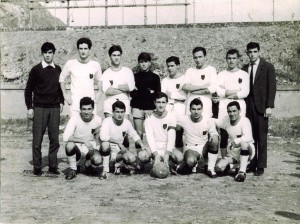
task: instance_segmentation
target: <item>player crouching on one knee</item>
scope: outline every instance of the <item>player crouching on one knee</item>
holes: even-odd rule
[[[203,104],[201,100],[196,98],[191,101],[190,106],[190,115],[182,116],[178,118],[177,123],[178,126],[183,128],[185,133],[184,156],[184,162],[181,167],[182,167],[182,171],[185,170],[189,172],[196,172],[197,165],[199,160],[203,158],[208,160],[208,164],[207,175],[212,178],[216,178],[217,176],[215,172],[215,165],[217,160],[218,154],[219,136],[213,119],[208,117],[203,117],[202,114],[203,108]]]
[[[150,150],[141,150],[138,154],[139,161],[143,164],[145,164],[151,161],[151,159],[155,159],[154,160],[153,168],[159,162],[163,161],[167,167],[169,167],[172,174],[176,174],[176,166],[183,161],[183,155],[179,150],[175,148],[175,138],[176,118],[174,114],[166,111],[166,107],[168,100],[167,94],[160,92],[155,95],[154,103],[156,108],[153,113],[145,121],[145,131],[147,140]]]
[[[111,162],[115,164],[115,173],[116,175],[120,174],[120,167],[123,165],[127,166],[130,169],[136,160],[136,156],[125,147],[123,143],[125,139],[128,139],[128,135],[133,139],[135,143],[145,150],[145,148],[139,136],[128,119],[124,119],[126,109],[125,104],[121,101],[116,101],[112,106],[113,116],[105,118],[102,125],[100,133],[101,145],[101,153],[103,156],[103,171],[100,175],[100,179],[107,179],[109,170],[109,163]],[[132,172],[132,168],[130,171]]]
[[[81,159],[85,159],[86,174],[92,174],[93,170],[93,166],[99,166],[102,162],[102,157],[99,151],[100,146],[99,137],[100,127],[102,123],[102,119],[98,116],[93,114],[94,106],[94,101],[89,97],[83,97],[80,101],[80,113],[71,117],[67,125],[63,135],[63,139],[66,143],[65,150],[66,148],[66,153],[71,170],[66,176],[66,180],[70,180],[76,177],[77,171],[77,163]]]
[[[228,103],[227,108],[228,115],[221,120],[214,120],[217,126],[226,130],[229,136],[229,143],[227,148],[225,152],[222,152],[222,159],[218,162],[216,166],[216,170],[220,172],[225,172],[230,169],[231,164],[239,165],[239,171],[234,180],[238,182],[243,182],[246,178],[246,170],[248,162],[253,158],[255,154],[254,141],[252,135],[252,131],[251,124],[248,118],[240,115],[240,104],[236,101]]]

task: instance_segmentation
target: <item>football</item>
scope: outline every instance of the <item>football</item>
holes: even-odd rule
[[[167,177],[169,174],[169,170],[168,166],[164,163],[163,162],[159,162],[155,164],[152,169],[150,173],[151,176],[157,178],[162,179],[167,178]]]

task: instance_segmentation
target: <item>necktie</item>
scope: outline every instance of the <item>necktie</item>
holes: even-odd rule
[[[249,95],[253,95],[253,69],[254,63],[249,64],[251,65],[250,76],[250,90],[249,88],[250,92]]]

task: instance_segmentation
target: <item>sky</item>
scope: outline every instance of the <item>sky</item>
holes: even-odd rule
[[[230,22],[249,22],[272,21],[285,21],[300,20],[300,0],[151,0],[147,0],[147,4],[179,3],[183,3],[186,1],[191,4],[187,8],[187,19],[188,23],[207,23]],[[185,6],[147,6],[147,24],[184,24],[186,18],[185,13],[186,11]],[[144,7],[116,7],[108,9],[108,25],[144,25]],[[75,9],[70,9],[70,25],[73,26],[101,26],[105,25],[105,8]],[[86,1],[71,1],[69,6],[104,6],[105,0],[88,0]],[[145,0],[108,0],[108,5],[137,4],[143,4]],[[66,24],[67,19],[67,9],[49,9],[51,14],[59,18]],[[40,3],[46,7],[65,6],[67,4],[59,1],[50,0],[46,5],[45,1]],[[273,1],[274,1],[274,18],[273,15]]]

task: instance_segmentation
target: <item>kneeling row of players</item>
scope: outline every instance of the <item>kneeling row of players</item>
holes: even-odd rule
[[[191,173],[196,171],[199,160],[205,160],[207,165],[205,171],[208,176],[212,178],[216,178],[218,173],[225,174],[233,165],[238,167],[238,172],[234,178],[235,181],[242,182],[246,179],[246,169],[249,162],[254,156],[255,152],[253,142],[251,126],[249,120],[245,117],[240,115],[240,106],[238,102],[234,101],[228,104],[227,108],[228,116],[220,120],[206,117],[202,115],[203,105],[200,99],[197,98],[191,101],[189,108],[191,114],[176,118],[174,114],[167,111],[166,107],[168,100],[166,93],[160,92],[155,97],[154,101],[156,108],[153,113],[148,115],[144,123],[146,136],[149,147],[145,147],[140,137],[134,129],[129,120],[124,118],[126,109],[125,104],[121,101],[116,101],[112,106],[113,115],[104,119],[103,123],[101,118],[93,114],[94,102],[91,98],[87,97],[82,98],[80,102],[80,112],[78,116],[72,116],[67,125],[63,135],[63,139],[66,143],[66,153],[71,170],[66,176],[67,181],[75,178],[77,173],[77,164],[84,160],[85,169],[87,174],[92,174],[94,166],[103,166],[103,170],[100,174],[100,179],[107,179],[110,171],[110,164],[114,164],[114,174],[120,174],[122,166],[131,175],[136,169],[143,170],[145,165],[151,164],[152,168],[150,174],[155,177],[160,178],[166,178],[169,173],[175,174],[180,173]],[[221,149],[222,158],[218,162],[219,136],[217,128],[221,128],[226,130],[229,137],[229,141],[227,149]],[[175,148],[176,129],[183,129],[185,134],[185,140],[183,149]],[[137,149],[137,155],[129,150],[128,135],[132,138]]]

